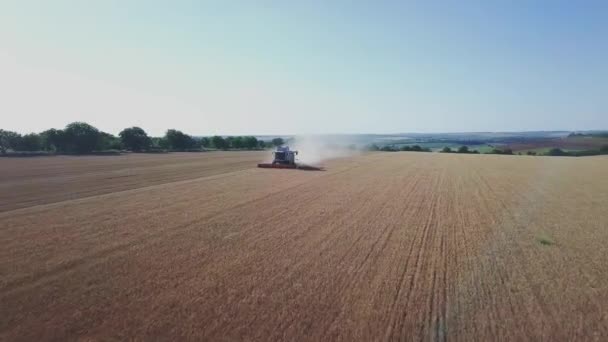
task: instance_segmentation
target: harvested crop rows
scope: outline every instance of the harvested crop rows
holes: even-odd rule
[[[262,152],[239,152],[219,153],[199,153],[145,154],[135,154],[120,156],[98,156],[78,157],[62,156],[50,158],[0,158],[0,212],[19,208],[125,190],[218,174],[249,168],[268,153]]]
[[[93,157],[86,161],[45,158],[0,161],[0,244],[0,340],[130,339],[259,340],[496,340],[562,340],[607,338],[608,328],[608,157],[559,158],[423,153],[373,153],[326,162],[327,171],[315,172],[253,168],[265,155],[245,152],[140,156],[128,162],[112,157]]]

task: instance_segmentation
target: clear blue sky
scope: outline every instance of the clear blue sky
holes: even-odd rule
[[[138,125],[156,135],[172,127],[194,134],[366,133],[608,129],[608,1],[353,1],[216,1],[85,1],[7,0],[0,2],[0,127],[23,132],[38,131],[77,120],[90,122],[101,129],[114,133],[127,126]]]

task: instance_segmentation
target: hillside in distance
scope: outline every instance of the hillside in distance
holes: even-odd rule
[[[374,145],[399,147],[409,145],[417,145],[434,150],[439,150],[446,146],[454,148],[465,145],[472,149],[480,149],[496,147],[501,148],[510,148],[516,152],[520,151],[547,148],[562,148],[570,150],[596,149],[608,144],[608,131],[536,131],[514,132],[474,132],[452,133],[407,133],[385,134],[324,134],[303,136],[307,140],[312,140],[331,145],[352,145],[360,147]],[[278,137],[282,138],[288,142],[298,141],[301,137],[297,135],[270,136],[266,135],[261,135],[256,138],[268,141]]]

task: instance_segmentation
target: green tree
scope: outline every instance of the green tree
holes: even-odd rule
[[[119,133],[119,136],[123,146],[128,150],[134,151],[136,152],[148,150],[152,144],[152,140],[142,128],[138,127],[132,127],[130,128],[126,128]]]
[[[207,137],[203,137],[200,139],[200,143],[201,147],[206,148],[211,146],[211,140]]]
[[[201,149],[202,147],[202,138],[194,137],[192,137],[192,139],[193,143],[192,148],[197,149]]]
[[[101,150],[122,150],[123,148],[122,142],[120,138],[113,135],[105,132],[101,132],[100,135],[101,136],[99,146],[98,148]]]
[[[233,136],[229,136],[224,139],[225,143],[225,149],[232,148],[234,148],[234,143],[235,137]]]
[[[165,134],[165,138],[167,142],[171,149],[176,150],[185,150],[191,148],[193,148],[196,143],[192,137],[178,130],[173,129],[169,129]]]
[[[233,137],[230,148],[231,147],[237,149],[241,149],[245,146],[244,145],[243,137],[239,136],[235,136],[237,137]]]
[[[547,154],[547,155],[552,156],[566,156],[567,154],[566,152],[558,148],[552,148]]]
[[[47,151],[64,151],[68,148],[66,146],[65,135],[62,130],[52,129],[41,132],[40,134],[42,142],[42,148]]]
[[[457,152],[460,153],[469,153],[470,151],[469,152],[468,146],[464,145],[460,147]]]
[[[488,154],[498,154],[509,155],[513,155],[513,153],[512,149],[508,148],[502,149],[493,148],[492,151],[488,152]]]
[[[9,131],[4,130],[0,129],[0,153],[5,154],[7,150],[11,149],[12,150],[16,150],[21,141],[21,135],[15,132]]]
[[[42,146],[42,139],[40,135],[35,133],[30,133],[32,134],[27,134],[23,136],[22,137],[18,147],[19,150],[26,151],[40,151],[43,149]]]
[[[280,146],[284,145],[285,141],[281,138],[280,137],[272,139],[272,144],[277,147]]]
[[[446,146],[442,149],[442,151],[440,152],[447,153],[452,153],[452,149],[450,147]]]
[[[244,137],[243,138],[243,144],[244,148],[249,149],[256,149],[258,145],[258,139],[252,136],[246,136]]]
[[[151,148],[158,149],[166,150],[170,148],[168,141],[163,137],[152,137],[151,140]]]
[[[227,149],[228,147],[228,145],[227,140],[220,136],[213,136],[211,139],[211,143],[215,149]]]
[[[88,153],[99,149],[102,137],[101,132],[96,128],[84,122],[74,122],[67,125],[62,134],[68,151],[70,152],[83,153]]]
[[[391,145],[385,145],[380,148],[380,151],[390,152],[394,152],[398,151],[398,149]]]
[[[243,138],[243,147],[249,149],[256,149],[258,146],[258,139],[252,136],[247,136]]]

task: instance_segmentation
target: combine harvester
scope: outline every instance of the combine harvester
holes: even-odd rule
[[[273,152],[273,159],[272,163],[262,163],[258,164],[258,167],[263,168],[290,169],[297,169],[304,170],[319,171],[323,170],[322,168],[309,165],[302,164],[296,162],[295,156],[299,153],[296,151],[290,150],[288,146],[283,147],[277,147],[276,151]]]

